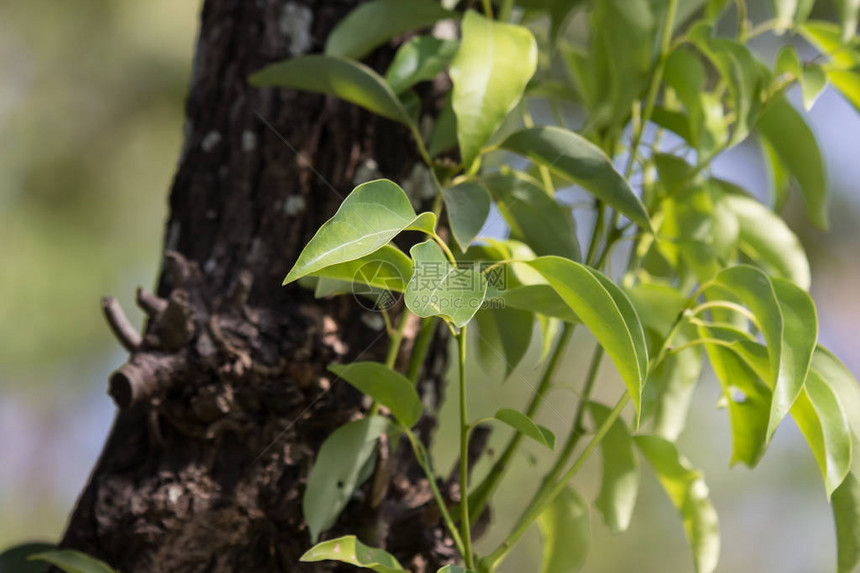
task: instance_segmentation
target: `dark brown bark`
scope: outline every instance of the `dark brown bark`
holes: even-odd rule
[[[266,64],[305,51],[320,51],[330,29],[355,3],[347,1],[206,0],[187,106],[186,142],[170,195],[164,263],[156,295],[138,292],[138,304],[150,315],[142,342],[126,341],[134,350],[128,363],[111,376],[109,389],[121,408],[102,454],[72,516],[63,544],[94,554],[125,573],[150,572],[331,571],[332,565],[299,565],[298,558],[311,544],[300,513],[304,482],[319,445],[336,427],[360,415],[367,406],[360,394],[324,371],[330,362],[382,358],[387,340],[375,317],[350,298],[319,302],[299,287],[280,287],[284,274],[313,232],[331,215],[372,159],[385,177],[403,179],[417,159],[405,129],[341,102],[295,91],[251,88],[246,76]],[[353,499],[328,537],[349,533],[388,549],[415,571],[434,570],[453,556],[426,483],[402,443],[392,458],[393,473],[382,504],[371,507],[368,483]],[[428,396],[431,411],[418,428],[426,441],[434,425],[432,410],[443,399],[444,340],[436,339],[418,388]],[[382,50],[375,64],[391,57]]]

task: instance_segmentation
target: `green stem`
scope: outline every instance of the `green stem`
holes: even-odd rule
[[[471,492],[469,498],[470,517],[474,522],[484,509],[504,476],[517,449],[523,438],[523,434],[517,432],[513,436],[482,482]],[[536,390],[524,414],[531,418],[536,414],[545,396],[551,385],[554,374],[567,347],[575,329],[575,324],[565,323],[561,333]]]
[[[619,416],[630,398],[629,392],[625,392],[607,419],[567,472],[558,480],[551,482],[548,475],[544,481],[512,532],[499,547],[488,556],[485,561],[491,571],[503,560],[530,526],[564,488],[576,474],[591,454],[599,445],[611,426]],[[675,319],[674,323],[657,354],[649,364],[644,380],[648,379],[653,371],[658,367],[668,354],[672,340],[689,316],[689,310],[706,286],[705,284],[695,292]],[[602,347],[598,347],[593,357],[586,386],[580,404],[580,409],[586,404],[603,354]],[[575,447],[578,436],[574,425],[574,434],[568,441],[560,459]],[[564,462],[558,461],[555,466],[564,467]],[[551,473],[561,473],[554,467]],[[574,442],[571,447],[569,442]]]
[[[658,62],[650,83],[645,106],[635,131],[628,164],[625,173],[625,178],[629,178],[635,164],[645,127],[650,120],[656,101],[662,79],[665,62],[671,50],[671,40],[678,8],[679,0],[670,0],[663,26],[660,52]]]
[[[490,0],[482,0],[482,4],[484,12],[487,18],[492,19],[493,19],[493,12],[491,2]]]
[[[502,0],[501,6],[499,10],[498,20],[502,22],[506,22],[510,20],[512,15],[513,4],[514,4],[513,0]]]
[[[401,346],[408,317],[411,313],[407,310],[404,310],[401,316],[399,324],[396,330],[391,337],[388,348],[385,363],[388,368],[393,369]],[[379,410],[379,404],[374,400],[371,405],[368,415],[376,415]]]
[[[585,411],[590,399],[604,353],[602,346],[598,345],[595,349],[592,358],[571,428],[563,448],[552,468],[543,479],[539,488],[535,493],[527,507],[528,508],[539,506],[547,496],[568,463],[580,439],[584,433],[584,426],[583,422]],[[527,508],[521,517],[520,521],[529,518],[530,512]]]
[[[436,317],[427,317],[422,320],[420,328],[413,347],[406,373],[406,377],[413,383],[417,383],[419,376],[435,332],[436,322]]]
[[[605,207],[601,201],[597,201],[595,206],[597,213],[594,229],[586,258],[586,264],[593,265],[604,227],[605,221]]]
[[[563,490],[569,482],[578,472],[606,435],[611,427],[618,418],[630,399],[629,393],[625,392],[607,418],[597,431],[593,439],[577,458],[571,467],[546,495],[541,502],[530,509],[520,521],[518,525],[505,541],[484,560],[492,571],[509,553],[531,525]]]
[[[467,327],[463,326],[457,336],[459,352],[459,388],[460,410],[460,483],[461,507],[461,535],[463,542],[463,555],[467,568],[474,570],[474,559],[471,547],[471,528],[469,515],[468,492],[468,443],[469,425],[467,416],[466,389],[466,349]]]
[[[447,527],[458,550],[461,554],[465,554],[465,549],[462,540],[455,524],[446,506],[444,499],[441,494],[436,483],[435,475],[430,462],[429,455],[423,445],[415,436],[411,429],[406,428],[405,432],[411,445],[420,466],[425,473],[433,494]]]

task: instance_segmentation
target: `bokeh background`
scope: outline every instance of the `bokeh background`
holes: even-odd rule
[[[199,0],[92,0],[77,2],[0,0],[0,549],[27,540],[56,540],[99,452],[115,410],[105,391],[107,375],[125,359],[101,319],[98,301],[103,294],[115,294],[139,325],[131,299],[135,285],[153,286],[161,248],[167,193],[182,143],[183,104],[197,26]],[[726,412],[715,408],[720,389],[708,375],[700,384],[687,430],[680,441],[682,451],[705,472],[721,521],[723,548],[719,571],[800,573],[835,570],[835,542],[831,515],[815,462],[791,420],[782,425],[762,463],[752,472],[740,466],[729,470],[730,439]],[[828,88],[809,115],[826,157],[832,189],[831,231],[826,234],[810,228],[795,197],[785,215],[808,249],[813,267],[813,294],[819,306],[822,342],[836,351],[855,374],[860,374],[860,256],[860,118],[838,94]],[[646,468],[636,514],[629,532],[614,538],[593,514],[594,543],[585,571],[693,571],[680,520]],[[528,359],[503,385],[499,372],[482,372],[476,366],[470,409],[473,416],[491,415],[498,407],[522,405],[539,374]],[[536,484],[533,466],[548,462],[537,449],[525,451],[499,492],[496,520],[509,523]],[[741,146],[720,159],[714,171],[765,197],[769,184],[755,146]],[[560,386],[579,386],[594,341],[578,332],[556,380]],[[571,389],[558,388],[540,420],[562,435],[576,402]],[[511,573],[536,569],[540,553],[538,534],[532,532],[504,569]],[[438,467],[447,469],[454,460],[455,423],[443,424],[435,450]],[[608,360],[602,369],[597,398],[613,404],[622,388]],[[596,493],[600,462],[595,458],[577,484],[588,498]],[[772,59],[784,39],[767,35],[754,44],[764,59]],[[507,530],[493,526],[481,545],[491,547]],[[498,450],[508,436],[499,430],[490,443]],[[443,420],[453,421],[455,403],[446,404]],[[761,2],[752,2],[753,14],[764,10]]]

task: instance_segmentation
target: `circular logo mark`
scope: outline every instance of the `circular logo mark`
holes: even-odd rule
[[[379,311],[391,309],[402,297],[401,289],[404,283],[404,278],[396,265],[384,260],[374,260],[366,262],[359,267],[354,275],[352,285],[352,291],[355,299],[363,308],[373,311]]]

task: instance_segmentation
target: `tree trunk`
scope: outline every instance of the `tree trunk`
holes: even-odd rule
[[[350,1],[206,0],[187,104],[186,141],[171,192],[163,264],[156,295],[139,292],[138,301],[149,317],[141,343],[134,332],[123,333],[122,314],[108,304],[109,318],[131,351],[130,361],[110,377],[110,391],[120,408],[100,458],[70,520],[63,545],[91,553],[124,573],[149,572],[332,571],[331,564],[298,564],[298,559],[311,543],[300,511],[304,484],[318,447],[340,425],[359,416],[368,404],[359,393],[325,372],[330,362],[383,358],[388,341],[379,315],[357,306],[351,297],[320,301],[298,286],[280,287],[282,278],[306,242],[354,186],[370,172],[403,181],[416,162],[406,129],[333,99],[286,90],[252,88],[245,82],[249,74],[269,63],[308,51],[320,51],[331,28],[355,3]],[[426,482],[402,443],[390,457],[391,475],[382,503],[372,502],[368,483],[357,493],[327,537],[354,532],[366,542],[386,548],[414,571],[433,570],[453,558],[452,544],[443,531]],[[430,413],[419,424],[419,436],[428,441],[444,388],[445,344],[439,328],[418,386]],[[391,57],[382,49],[373,65]]]

